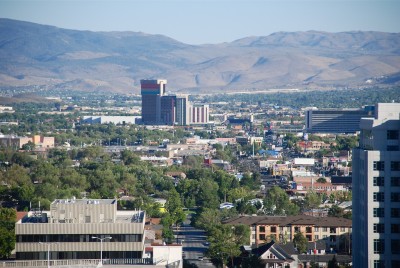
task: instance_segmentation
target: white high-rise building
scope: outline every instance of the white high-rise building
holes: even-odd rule
[[[209,105],[203,104],[193,104],[190,108],[190,123],[193,124],[205,124],[209,123]]]
[[[359,268],[400,267],[400,149],[400,103],[380,103],[375,106],[375,118],[361,118],[360,125],[361,131],[359,148],[353,149],[353,230],[352,245],[353,267]]]

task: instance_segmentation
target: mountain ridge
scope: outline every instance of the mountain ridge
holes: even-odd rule
[[[264,36],[247,37],[219,44],[191,45],[183,43],[163,35],[153,35],[140,32],[95,32],[64,29],[46,25],[0,18],[0,87],[64,88],[68,90],[99,90],[130,93],[139,93],[140,79],[148,78],[163,78],[168,80],[168,90],[190,93],[199,92],[219,92],[241,90],[261,90],[271,88],[320,88],[382,86],[397,85],[400,71],[400,33],[368,32],[359,31],[334,33],[316,31],[298,32],[279,32]]]

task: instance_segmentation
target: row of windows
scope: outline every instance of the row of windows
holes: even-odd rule
[[[374,249],[374,253],[377,254],[384,254],[385,252],[385,240],[383,239],[374,239],[373,243]],[[394,254],[400,254],[400,239],[392,239],[391,242],[391,253]]]
[[[385,268],[385,261],[381,259],[382,260],[374,260],[374,268]],[[400,260],[393,260],[391,262],[391,266],[389,267],[400,267]]]
[[[384,186],[385,184],[384,177],[373,177],[373,186]],[[400,186],[400,177],[391,177],[391,186]]]
[[[374,233],[384,233],[385,231],[385,224],[381,223],[378,223],[373,225],[373,229]],[[400,224],[391,224],[391,233],[400,233]]]
[[[374,208],[373,211],[373,217],[384,217],[384,208]],[[400,218],[400,208],[391,208],[391,217],[394,218]]]
[[[51,251],[50,254],[50,259],[100,259],[100,251],[72,251],[74,252],[67,251],[63,252]],[[142,251],[103,251],[103,259],[123,259],[138,258],[142,258]],[[47,258],[46,252],[17,252],[16,256],[18,260],[46,260]]]
[[[399,131],[397,130],[387,130],[387,139],[390,140],[395,140],[399,139]]]
[[[102,242],[142,242],[142,234],[122,234],[102,235],[92,234],[94,235],[84,234],[64,234],[62,235],[17,235],[17,243],[23,243],[28,242],[26,243],[51,242],[99,242],[99,239],[94,239],[91,237],[100,237],[98,238],[107,237],[113,237],[110,239],[106,239]]]
[[[314,232],[318,232],[320,231],[319,228],[321,228],[322,232],[328,232],[328,228],[326,227],[314,227]],[[259,226],[259,232],[261,233],[265,233],[266,231],[266,227],[264,226]],[[270,232],[272,233],[276,233],[277,231],[277,227],[275,226],[271,226],[270,228]],[[312,233],[312,227],[306,227],[305,230],[306,233]],[[331,228],[329,229],[330,233],[336,233],[336,228]],[[294,231],[296,232],[300,232],[300,227],[294,227]],[[347,231],[346,230],[346,228],[344,227],[340,227],[340,231],[343,232]],[[280,231],[283,232],[283,228],[281,226]]]
[[[380,171],[384,171],[385,167],[385,162],[383,161],[374,161],[373,164],[373,170]],[[391,171],[400,171],[400,161],[391,161]]]
[[[385,198],[384,192],[374,192],[373,195],[373,201],[378,202],[384,202],[385,200],[384,196]],[[391,202],[400,202],[400,192],[392,192],[391,195]]]

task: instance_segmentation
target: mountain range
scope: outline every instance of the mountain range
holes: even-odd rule
[[[141,79],[153,78],[168,79],[167,90],[174,92],[201,93],[264,90],[275,88],[299,88],[306,89],[378,86],[390,86],[400,84],[400,33],[368,32],[347,32],[333,33],[313,31],[301,32],[279,32],[266,36],[254,36],[219,44],[189,45],[162,35],[154,35],[138,32],[98,32],[71,30],[9,19],[0,19],[0,88],[8,88],[57,89],[91,91],[96,90],[130,93],[139,93]]]

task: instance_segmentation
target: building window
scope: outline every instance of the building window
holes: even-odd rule
[[[394,218],[400,218],[400,208],[391,208],[391,217]]]
[[[382,239],[374,239],[374,253],[377,254],[383,254],[384,252],[384,240]]]
[[[323,235],[323,239],[326,239],[327,237],[327,235]]]
[[[272,226],[271,229],[271,233],[276,233],[277,229],[275,226]]]
[[[384,208],[374,208],[373,211],[373,217],[384,217]]]
[[[318,232],[320,230],[318,229],[320,228],[316,227],[314,228],[315,232]]]
[[[395,145],[388,145],[387,147],[387,151],[399,151],[399,146]]]
[[[341,227],[340,230],[341,232],[345,232],[345,227]]]
[[[391,224],[391,233],[400,233],[400,224]]]
[[[315,235],[314,237],[314,241],[315,239],[316,241],[319,240],[319,235]]]
[[[400,260],[392,260],[391,263],[391,267],[400,267]]]
[[[392,239],[391,242],[391,248],[392,254],[400,254],[400,240],[398,239]]]
[[[384,177],[373,177],[373,186],[384,186]]]
[[[400,192],[392,192],[391,195],[391,202],[400,202]]]
[[[374,233],[384,233],[384,224],[375,224],[374,223],[373,228]]]
[[[373,164],[373,170],[382,171],[384,171],[384,161],[374,161]]]
[[[300,232],[300,227],[294,227],[294,231],[296,232]]]
[[[259,228],[259,232],[265,233],[265,226],[260,226]]]
[[[399,139],[399,131],[397,130],[387,130],[387,139],[390,140],[395,140]]]
[[[391,161],[391,171],[400,171],[400,161]]]
[[[260,234],[259,236],[259,240],[265,240],[265,234]]]
[[[322,229],[323,232],[327,232],[327,227],[323,227],[323,231]]]
[[[306,227],[306,233],[312,233],[312,227]]]
[[[391,186],[400,186],[400,177],[391,177]]]
[[[384,193],[382,192],[374,192],[373,195],[373,201],[378,202],[384,202]]]
[[[382,260],[374,260],[374,268],[385,268],[384,261]]]

